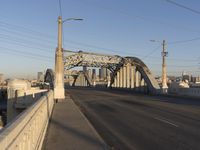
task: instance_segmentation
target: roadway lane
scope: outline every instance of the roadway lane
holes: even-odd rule
[[[119,91],[88,89],[89,88],[79,89],[73,88],[67,90],[71,95],[73,99],[80,107],[82,111],[88,118],[102,137],[112,149],[117,149],[124,150],[129,149],[134,150],[200,150],[200,100],[179,99],[177,98],[160,97],[135,94]]]

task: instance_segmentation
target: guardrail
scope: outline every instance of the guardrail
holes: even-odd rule
[[[53,91],[49,91],[46,95],[42,96],[38,101],[28,108],[17,118],[6,126],[0,133],[0,150],[36,150],[41,149],[48,124],[50,115],[51,115],[53,108],[54,103],[53,96]]]

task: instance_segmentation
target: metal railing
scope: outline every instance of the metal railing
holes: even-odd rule
[[[18,117],[13,121],[6,126],[0,133],[0,150],[36,150],[41,149],[46,131],[48,124],[53,108],[54,103],[53,96],[53,91],[49,91],[46,95],[42,96],[38,101],[28,108]]]

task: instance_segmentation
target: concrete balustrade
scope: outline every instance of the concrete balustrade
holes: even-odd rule
[[[123,68],[123,88],[126,88],[127,84],[126,86],[127,76],[127,70],[125,69],[127,69],[125,65]]]
[[[139,73],[140,72],[136,71],[135,76],[135,87],[138,88],[139,86]]]
[[[120,68],[120,86],[118,87],[122,88],[123,86],[123,68]]]
[[[135,77],[135,67],[133,66],[131,66],[131,89],[135,88],[134,87],[134,85],[135,79],[134,81]]]
[[[130,69],[131,65],[129,64],[127,64],[127,69],[126,67],[127,71],[126,69],[127,73],[127,79],[126,84],[127,82],[127,88],[130,88]]]
[[[19,117],[14,120],[3,129],[0,133],[0,150],[8,150],[6,149],[13,150],[36,150],[41,149],[44,137],[48,124],[50,115],[51,115],[53,109],[54,101],[53,96],[53,92],[49,91],[46,95],[41,97],[38,101],[24,111]]]
[[[117,75],[117,86],[115,87],[119,88],[120,86],[120,72],[118,70]]]

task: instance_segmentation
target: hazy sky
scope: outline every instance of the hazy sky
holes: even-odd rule
[[[142,59],[149,67],[155,75],[159,75],[161,71],[161,43],[157,42],[150,42],[151,39],[161,41],[164,39],[168,42],[167,49],[169,55],[167,59],[168,69],[169,75],[180,75],[183,70],[199,76],[200,50],[200,0],[179,0],[173,1],[197,11],[191,11],[168,2],[165,0],[61,0],[62,6],[62,11],[63,19],[74,17],[82,18],[85,20],[80,22],[74,21],[66,22],[63,27],[64,33],[64,49],[78,50],[126,56],[136,56]],[[4,73],[6,77],[36,77],[37,71],[44,71],[48,68],[54,68],[54,53],[57,42],[57,18],[59,14],[59,4],[58,0],[2,0],[0,3],[0,73]]]

